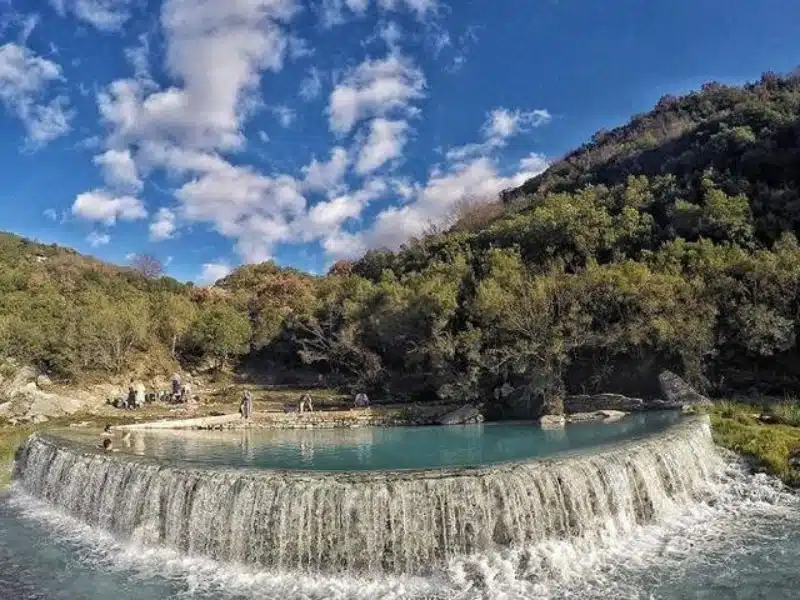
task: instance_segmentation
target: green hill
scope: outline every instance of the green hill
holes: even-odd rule
[[[372,251],[339,275],[315,321],[305,324],[299,339],[309,351],[306,357],[351,373],[360,383],[396,396],[492,399],[501,386],[525,402],[557,402],[563,392],[610,390],[640,394],[655,393],[656,372],[672,367],[711,393],[725,394],[755,389],[777,393],[795,393],[800,372],[796,340],[800,291],[800,249],[795,238],[800,218],[800,77],[765,76],[757,83],[739,88],[710,84],[682,98],[664,97],[653,110],[610,132],[598,132],[589,143],[552,165],[545,173],[504,194],[500,203],[466,207],[448,232],[413,241],[398,252]]]

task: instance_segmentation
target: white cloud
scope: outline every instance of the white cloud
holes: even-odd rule
[[[308,166],[303,168],[305,189],[312,191],[318,191],[329,192],[337,190],[341,185],[349,164],[349,157],[347,151],[341,147],[334,147],[331,151],[330,159],[326,162],[318,162],[315,157]]]
[[[77,18],[90,24],[102,31],[114,31],[120,29],[130,17],[130,8],[133,0],[50,0],[51,5],[61,16],[65,16],[69,11]]]
[[[512,111],[504,108],[498,108],[491,111],[487,120],[484,126],[484,133],[488,139],[498,139],[502,140],[535,127],[547,124],[553,119],[549,111],[542,109],[527,111],[516,110]]]
[[[139,44],[125,49],[124,53],[127,60],[133,68],[136,80],[154,85],[150,71],[150,44],[149,37],[145,34],[139,35]]]
[[[76,216],[91,221],[102,222],[109,226],[114,224],[118,219],[129,221],[147,218],[147,212],[139,199],[129,196],[115,196],[103,190],[95,190],[77,195],[72,207],[72,213]]]
[[[176,216],[170,209],[161,207],[157,213],[155,218],[149,227],[150,239],[154,241],[159,241],[171,238],[176,229]]]
[[[198,283],[205,285],[211,285],[230,274],[233,269],[227,264],[223,262],[216,263],[207,263],[203,264],[201,273],[197,279]]]
[[[345,23],[349,20],[351,14],[360,17],[365,14],[370,4],[370,0],[323,0],[317,9],[323,27],[328,28]],[[407,10],[413,13],[420,21],[431,15],[435,15],[439,6],[438,0],[377,0],[377,5],[381,10],[394,11]]]
[[[283,105],[278,105],[270,107],[270,109],[275,116],[282,127],[288,128],[292,125],[296,118],[296,112],[290,107]]]
[[[397,248],[411,237],[421,234],[430,224],[439,222],[450,214],[458,203],[465,200],[478,201],[496,199],[498,193],[504,189],[518,186],[542,172],[548,166],[544,156],[532,154],[521,162],[516,173],[510,176],[502,176],[499,172],[496,162],[485,156],[468,162],[456,164],[446,171],[433,171],[425,186],[418,190],[413,201],[403,206],[386,208],[377,217],[370,231],[364,232],[365,245],[369,247],[385,246],[391,248]]]
[[[46,209],[43,213],[43,214],[47,219],[52,221],[55,222],[59,220],[58,212],[54,209],[50,208],[51,209]]]
[[[93,231],[87,236],[86,240],[92,248],[109,244],[111,239],[109,234]]]
[[[408,124],[404,121],[392,121],[382,118],[377,118],[370,123],[370,131],[366,141],[360,151],[355,170],[362,175],[375,171],[387,162],[400,156],[407,141]]]
[[[422,19],[431,14],[436,12],[439,5],[438,0],[378,0],[379,7],[389,10],[398,10],[405,8],[415,13],[418,18]]]
[[[412,101],[423,96],[425,79],[421,71],[407,59],[394,53],[382,60],[367,60],[347,73],[343,80],[335,87],[331,94],[328,110],[330,126],[333,131],[341,134],[348,133],[363,118],[385,116],[394,111],[399,111],[413,114],[417,112],[409,105]]]
[[[315,67],[310,67],[306,76],[301,82],[299,90],[299,94],[302,99],[306,101],[310,101],[318,97],[322,90],[322,83],[320,71]]]
[[[449,149],[446,154],[447,159],[451,161],[458,161],[485,156],[489,154],[494,150],[506,145],[508,138],[527,132],[534,128],[548,124],[553,119],[548,111],[542,108],[530,111],[512,110],[504,108],[496,108],[489,112],[482,128],[484,141],[479,143],[471,143]]]
[[[165,70],[182,85],[150,92],[141,81],[126,79],[116,80],[98,95],[98,106],[104,120],[112,126],[113,145],[132,143],[142,140],[176,143],[196,149],[233,149],[241,146],[244,140],[241,128],[242,122],[259,105],[258,86],[261,72],[266,70],[279,71],[283,66],[289,42],[281,24],[292,18],[298,8],[296,0],[238,0],[234,2],[220,2],[216,0],[166,0],[162,8],[161,23],[167,42]]]
[[[181,215],[190,221],[211,223],[220,234],[236,239],[238,252],[249,262],[260,262],[270,258],[272,249],[277,243],[291,239],[292,235],[289,223],[305,211],[306,201],[302,193],[302,184],[293,178],[285,175],[270,177],[259,174],[250,168],[225,164],[186,183],[175,194],[181,205]]]
[[[96,165],[102,167],[105,180],[107,184],[112,187],[137,191],[141,188],[143,184],[138,174],[136,164],[129,149],[122,151],[111,149],[102,154],[95,156],[93,160]]]
[[[21,22],[21,26],[20,41],[23,45],[26,44],[31,34],[40,21],[40,16],[37,14],[32,14],[20,18]]]
[[[365,207],[373,200],[382,196],[387,191],[388,185],[381,179],[374,179],[369,181],[360,189],[354,192],[341,195],[326,201],[319,202],[310,208],[306,216],[293,224],[297,235],[304,241],[309,241],[320,238],[327,239],[333,237],[340,237],[341,233],[339,229],[347,220],[359,218]]]
[[[361,256],[368,250],[361,235],[338,231],[336,233],[324,239],[322,243],[323,249],[327,255],[335,260],[347,259],[352,260]]]
[[[27,132],[28,142],[34,146],[40,146],[69,132],[72,115],[66,97],[58,96],[48,101],[44,99],[46,90],[54,83],[63,81],[62,71],[59,65],[34,53],[26,47],[13,43],[6,43],[0,47],[0,100],[8,111],[16,115],[22,122]]]

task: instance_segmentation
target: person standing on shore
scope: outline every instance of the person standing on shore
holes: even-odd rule
[[[180,374],[176,373],[172,377],[171,384],[172,382],[172,400],[174,401],[180,396],[181,388],[181,379]]]
[[[252,395],[249,390],[245,390],[240,406],[240,413],[243,419],[248,420],[252,417],[253,404]]]

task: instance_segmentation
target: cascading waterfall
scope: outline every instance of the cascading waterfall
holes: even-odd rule
[[[345,473],[193,468],[134,457],[104,454],[50,436],[32,435],[17,456],[15,477],[25,491],[55,505],[80,520],[145,545],[158,545],[220,560],[273,568],[325,571],[420,573],[456,556],[576,536],[605,536],[623,533],[649,521],[666,519],[702,497],[707,484],[724,466],[714,447],[707,418],[692,418],[644,440],[622,444],[595,454],[470,469]]]

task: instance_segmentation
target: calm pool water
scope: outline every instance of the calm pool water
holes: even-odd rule
[[[216,466],[235,466],[255,468],[336,471],[351,471],[466,467],[584,452],[606,445],[645,436],[663,430],[681,418],[675,410],[630,415],[617,422],[605,424],[591,423],[571,425],[559,430],[544,430],[530,422],[500,423],[444,427],[397,427],[330,430],[247,430],[218,432],[210,431],[150,431],[133,433],[128,441],[123,442],[118,434],[114,438],[116,446],[121,453]],[[100,431],[60,430],[56,435],[95,446],[101,440]]]

